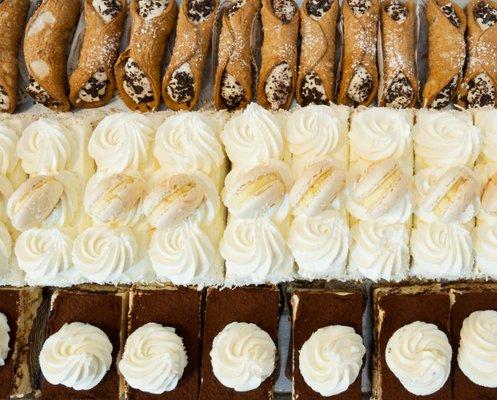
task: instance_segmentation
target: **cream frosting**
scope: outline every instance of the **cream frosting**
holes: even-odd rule
[[[0,312],[0,367],[4,366],[8,355],[10,350],[9,344],[10,336],[9,337],[10,328],[8,324],[7,318],[4,314]]]
[[[152,121],[147,117],[138,113],[117,113],[105,117],[98,125],[91,136],[88,147],[88,151],[91,157],[95,159],[99,171],[104,171],[110,174],[122,172],[126,170],[137,170],[146,162],[149,157],[149,148],[154,137],[155,131]]]
[[[41,118],[30,124],[23,132],[17,144],[17,154],[21,160],[24,171],[29,174],[51,174],[66,169],[72,154],[73,147],[71,131],[64,125],[56,120]]]
[[[476,166],[475,170],[479,178],[482,185],[481,204],[480,212],[478,215],[479,221],[497,222],[497,163],[484,163],[486,164]]]
[[[437,222],[431,223],[421,223],[413,229],[411,237],[411,249],[413,260],[411,271],[411,275],[427,278],[438,279],[442,278],[451,279],[461,278],[469,275],[473,266],[473,255],[471,234],[460,223],[453,223],[445,224]]]
[[[349,248],[351,240],[347,222],[338,211],[328,210],[313,217],[309,217],[303,214],[297,215],[293,221],[290,230],[288,241],[288,246],[291,250],[298,265],[298,275],[306,279],[315,279],[335,277],[341,277],[345,272]]]
[[[245,392],[255,389],[272,374],[275,368],[276,352],[276,346],[269,334],[253,323],[234,322],[225,326],[221,332],[214,338],[210,354],[213,371],[217,379],[225,386],[239,392]]]
[[[42,228],[35,228],[24,231],[20,234],[15,244],[15,252],[20,269],[25,272],[25,278],[27,283],[33,286],[37,285],[42,286],[69,286],[72,284],[81,282],[82,278],[79,272],[74,267],[72,263],[71,256],[73,245],[73,235],[70,230],[53,228],[48,229]]]
[[[476,311],[469,315],[463,322],[462,328],[460,332],[460,340],[457,361],[462,372],[474,383],[478,385],[490,388],[497,388],[497,311],[493,310],[486,310],[484,311]]]
[[[336,395],[345,391],[356,379],[359,374],[366,350],[361,337],[350,326],[332,325],[316,330],[303,345],[299,353],[299,367],[305,382],[315,391],[325,397]]]
[[[0,175],[0,221],[6,221],[7,217],[8,217],[7,212],[7,208],[8,200],[13,192],[13,186],[9,179],[4,176]]]
[[[350,269],[358,271],[364,276],[374,281],[382,280],[393,281],[399,281],[406,277],[410,259],[409,248],[409,233],[405,225],[401,224],[386,225],[373,221],[361,221],[352,228],[352,237],[353,241],[351,249],[350,262]]]
[[[176,114],[166,119],[157,130],[153,152],[162,167],[169,167],[173,166],[183,171],[201,171],[210,177],[219,168],[224,164],[224,153],[220,141],[217,136],[213,122],[206,116],[198,112],[185,112]]]
[[[497,119],[497,110],[493,109],[479,110],[475,115],[475,125],[481,129],[483,133],[483,139],[482,154],[490,161],[497,162],[497,126],[495,122]]]
[[[65,324],[55,333],[50,336],[43,345],[39,358],[41,370],[45,379],[53,385],[63,385],[78,390],[88,390],[99,384],[111,366],[112,360],[112,345],[107,335],[100,329],[92,325],[78,322]]]
[[[497,224],[493,223],[482,223],[477,226],[475,238],[475,251],[476,265],[478,272],[493,278],[497,278]]]
[[[221,134],[221,138],[226,150],[228,157],[234,166],[245,166],[254,165],[272,159],[282,159],[284,155],[284,142],[280,124],[276,116],[255,103],[251,103],[244,111],[233,116],[225,125]]]
[[[119,369],[129,386],[147,393],[160,394],[174,390],[182,376],[187,363],[187,357],[182,338],[175,333],[175,328],[165,327],[156,323],[149,323],[140,327],[128,336],[122,357],[119,363]]]
[[[419,396],[429,395],[435,393],[444,386],[450,374],[452,351],[447,335],[434,325],[419,321],[415,321],[398,329],[389,339],[385,353],[386,362],[389,368],[409,392]]]
[[[15,129],[14,129],[5,123],[0,121],[0,175],[6,175],[13,172],[13,171],[18,164],[19,159],[17,153],[16,149],[19,138],[18,134]]]
[[[352,115],[350,134],[349,132],[351,151],[360,158],[371,161],[383,160],[388,158],[395,159],[400,159],[407,156],[411,158],[412,144],[411,130],[412,122],[412,115],[409,111],[386,108],[366,108]]]
[[[452,165],[466,165],[471,166],[477,158],[482,148],[482,139],[481,130],[473,125],[471,114],[463,112],[454,112],[446,111],[440,112],[420,111],[417,118],[417,123],[414,129],[415,152],[417,157],[423,160],[426,164],[431,166]]]
[[[9,232],[4,224],[0,222],[0,280],[7,275],[10,271],[11,267],[12,245],[12,239]]]
[[[265,216],[257,219],[233,219],[229,221],[220,244],[220,253],[226,261],[226,283],[239,283],[248,284],[252,283],[275,282],[291,279],[294,259],[278,226]]]

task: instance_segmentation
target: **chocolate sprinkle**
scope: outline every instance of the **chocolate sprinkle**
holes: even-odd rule
[[[282,62],[274,67],[267,77],[265,85],[265,93],[268,101],[271,105],[272,110],[276,110],[286,103],[292,92],[292,84],[293,74],[289,64],[286,62]]]
[[[399,72],[392,80],[386,92],[385,96],[386,106],[394,108],[405,108],[410,105],[414,97],[414,91],[409,81],[403,72]]]
[[[320,18],[327,12],[331,9],[331,5],[333,4],[333,0],[308,0],[306,3],[306,10],[307,14],[318,19]]]
[[[194,97],[195,93],[194,83],[194,79],[189,63],[184,63],[177,69],[173,73],[170,81],[167,87],[167,91],[172,100],[178,103],[185,103],[189,101]]]
[[[3,86],[0,86],[0,110],[5,111],[9,109],[10,107],[10,99],[8,95]],[[1,5],[1,0],[0,3]]]
[[[323,83],[320,77],[317,73],[313,71],[308,71],[301,81],[300,94],[302,102],[302,106],[306,106],[310,104],[328,104],[329,100],[326,95]]]
[[[459,27],[460,25],[460,21],[456,13],[454,8],[453,8],[451,3],[449,3],[441,7],[441,9],[445,15],[449,20],[455,27]]]
[[[275,16],[279,19],[285,24],[291,22],[297,12],[297,8],[295,4],[292,0],[273,0],[272,5]]]
[[[122,8],[121,1],[117,0],[92,0],[92,4],[94,8],[101,16],[104,21],[108,23],[112,21],[120,12]]]
[[[246,0],[238,0],[230,6],[227,12],[228,17],[231,17],[246,4]]]
[[[195,23],[199,23],[203,21],[208,19],[214,10],[215,6],[214,0],[188,0],[188,9],[187,14],[189,19]]]
[[[489,28],[494,25],[497,21],[497,10],[485,2],[481,0],[473,9],[473,14],[474,18],[482,29],[485,30]]]
[[[81,89],[78,96],[79,97],[78,102],[81,100],[87,103],[96,102],[100,100],[105,94],[108,83],[109,85],[109,80],[106,73],[103,68],[97,71],[88,81]]]
[[[484,73],[480,73],[468,82],[468,90],[467,99],[469,108],[476,108],[494,105],[495,101],[496,94],[496,90],[489,76]]]
[[[459,76],[455,75],[452,79],[434,98],[431,104],[431,108],[440,109],[446,107],[449,103],[452,98],[455,91],[457,87],[457,83]]]
[[[221,85],[221,96],[228,109],[235,109],[239,107],[240,103],[244,100],[245,90],[236,79],[232,75],[225,71],[223,73]]]
[[[355,103],[359,104],[363,102],[368,98],[371,93],[373,85],[373,80],[370,74],[363,66],[359,66],[355,70],[349,85],[347,92],[348,97]]]
[[[347,0],[348,4],[349,7],[352,12],[357,15],[361,15],[365,13],[370,9],[371,5],[371,0]]]
[[[140,16],[144,19],[151,19],[161,15],[167,7],[169,2],[168,0],[138,0],[138,12]]]
[[[125,73],[123,79],[123,88],[130,98],[137,104],[150,102],[154,100],[153,94],[150,82],[145,73],[141,69],[134,59],[130,58],[126,62],[124,69]]]
[[[386,4],[385,9],[386,13],[390,16],[390,18],[399,23],[399,24],[403,22],[407,19],[409,11],[405,5],[401,3],[397,0],[392,0],[391,2]]]
[[[26,88],[26,92],[32,97],[34,101],[45,106],[50,107],[48,106],[56,107],[60,105],[61,103],[52,99],[52,98],[45,89],[40,86],[34,79],[30,78],[29,80],[29,84]]]

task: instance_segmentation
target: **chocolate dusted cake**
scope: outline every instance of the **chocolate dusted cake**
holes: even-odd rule
[[[213,368],[211,353],[214,343],[219,337],[220,332],[228,333],[225,337],[231,337],[225,328],[234,327],[233,323],[245,323],[246,332],[254,334],[259,342],[254,348],[269,336],[276,346],[278,342],[278,329],[281,306],[281,298],[279,289],[275,286],[257,286],[253,287],[239,287],[231,289],[223,289],[211,288],[207,289],[204,323],[201,380],[200,394],[199,399],[204,400],[231,400],[236,399],[255,400],[272,399],[273,397],[276,370],[256,388],[246,391],[237,391],[222,384],[216,376]],[[256,351],[258,355],[266,355],[265,351]],[[226,349],[230,348],[236,344],[231,343]],[[257,326],[259,331],[254,333]],[[240,368],[244,366],[237,364]]]
[[[408,400],[422,398],[428,400],[452,400],[451,374],[440,389],[430,395],[418,396],[407,390],[398,378],[387,365],[386,354],[388,345],[391,338],[396,336],[400,329],[405,328],[417,321],[427,324],[433,329],[437,329],[437,341],[440,335],[449,337],[450,315],[450,300],[448,291],[442,288],[441,284],[424,285],[380,287],[375,288],[373,293],[375,348],[373,371],[373,395],[376,400]],[[408,335],[403,335],[405,339],[409,340]]]
[[[82,356],[77,359],[83,359],[102,362],[102,358],[108,358],[110,366],[101,380],[93,387],[86,389],[78,390],[63,384],[52,384],[43,376],[44,372],[42,356],[45,349],[40,352],[40,363],[42,372],[41,385],[41,399],[52,400],[82,399],[89,400],[119,400],[124,390],[124,383],[117,370],[117,361],[120,355],[124,340],[128,295],[127,291],[103,286],[75,290],[61,289],[55,291],[52,296],[47,331],[47,337],[43,347],[54,336],[75,323],[86,328],[93,328],[74,337],[79,346],[73,346],[73,351],[80,351]],[[66,372],[63,382],[74,382],[79,380],[71,376],[70,364],[71,355],[62,356],[55,358],[51,356],[47,361],[51,371]],[[100,357],[103,347],[109,347],[107,341],[111,346],[111,354],[106,357]],[[92,366],[88,365],[84,370],[87,375],[91,372]],[[95,354],[87,354],[82,352],[95,350]],[[71,339],[60,340],[65,345]],[[102,338],[96,336],[97,332]]]
[[[294,287],[291,296],[292,317],[293,399],[308,400],[331,398],[341,400],[361,400],[361,373],[364,353],[358,351],[357,354],[336,353],[343,350],[352,352],[361,346],[345,346],[352,343],[347,339],[351,333],[350,328],[358,335],[362,336],[363,326],[363,317],[365,309],[365,298],[364,293],[360,287],[355,285],[326,285],[322,287]],[[321,332],[329,338],[326,344],[331,346],[326,348],[332,350],[337,358],[330,357],[329,369],[325,368],[324,364],[327,359],[327,354],[318,354],[319,360],[319,378],[327,378],[323,380],[313,380],[313,386],[322,388],[328,393],[319,392],[311,388],[304,377],[300,364],[304,351],[304,345],[312,341],[313,334],[318,334]],[[342,367],[350,374],[358,374],[345,390],[330,387],[335,383],[340,384],[334,377],[338,376],[336,371],[337,365],[333,360],[339,360],[343,361]],[[359,371],[350,372],[354,369],[350,366],[360,358]],[[329,331],[330,326],[343,328],[338,332]],[[316,355],[316,349],[309,349],[312,356]],[[312,365],[312,361],[307,356],[305,360]],[[341,344],[348,349],[338,348]],[[329,373],[324,377],[325,369]],[[343,331],[346,326],[347,331]],[[328,329],[325,333],[324,329]]]
[[[22,397],[33,392],[35,388],[33,364],[29,361],[29,346],[34,322],[39,307],[42,301],[42,288],[0,288],[0,398],[4,399]]]
[[[197,400],[200,381],[200,340],[202,293],[194,288],[158,287],[137,287],[131,288],[129,299],[128,326],[128,337],[142,327],[151,323],[159,324],[165,327],[173,328],[175,332],[182,340],[187,357],[187,364],[175,388],[161,393],[156,394],[133,388],[126,384],[125,399],[132,400],[149,400],[156,399],[179,400]],[[145,360],[152,364],[149,375],[153,377],[157,374],[151,369],[162,371],[159,359],[155,362],[151,359]],[[142,341],[139,345],[143,345],[152,352],[153,343]],[[154,382],[154,388],[167,386]],[[167,380],[164,376],[157,373],[159,379]],[[120,364],[121,373],[123,372],[122,365]],[[153,391],[151,386],[148,391]],[[135,371],[137,366],[133,365]],[[140,374],[145,373],[144,369]],[[161,387],[158,391],[162,391]]]

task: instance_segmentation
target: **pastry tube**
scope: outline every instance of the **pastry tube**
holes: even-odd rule
[[[191,110],[198,104],[202,86],[202,76],[210,45],[215,14],[219,4],[219,0],[187,0],[182,2],[179,12],[176,36],[172,57],[162,81],[162,96],[167,107],[173,110]]]
[[[467,33],[466,38],[468,58],[464,79],[459,92],[459,105],[472,108],[497,105],[497,96],[496,96],[497,84],[497,2],[489,0],[472,0],[467,7]]]
[[[298,5],[292,0],[263,0],[261,13],[264,36],[261,51],[261,63],[257,93],[257,102],[262,106],[268,109],[276,110],[281,108],[286,109],[290,107],[297,77],[297,45],[299,21]]]
[[[260,0],[237,0],[223,10],[222,19],[222,26],[219,41],[217,62],[214,86],[214,100],[217,109],[227,109],[231,110],[244,108],[252,98],[253,74],[252,64],[251,39],[252,31],[255,19],[260,8]]]
[[[334,76],[336,27],[339,5],[337,0],[305,0],[300,11],[300,23],[301,41],[299,70],[296,88],[296,98],[300,105],[305,106],[311,104],[328,104],[334,97]]]
[[[454,97],[462,80],[462,72],[466,54],[466,48],[464,38],[464,34],[466,27],[466,17],[463,10],[457,5],[447,0],[428,0],[426,10],[428,22],[428,74],[427,81],[423,89],[423,107],[439,108],[445,108]]]
[[[66,49],[74,29],[77,23],[80,12],[80,0],[66,0],[62,2],[55,0],[43,0],[28,22],[25,33],[24,42],[24,56],[29,78],[29,84],[26,89],[27,93],[38,103],[57,111],[68,111],[70,107],[68,96],[66,63],[67,63]]]
[[[131,37],[128,47],[120,56],[115,66],[116,84],[123,102],[132,110],[137,110],[144,112],[156,110],[159,106],[161,97],[161,67],[168,38],[175,25],[178,12],[175,0],[162,0],[151,3],[145,3],[137,0],[133,0],[130,5],[130,12],[132,20]]]
[[[407,0],[404,4],[397,0],[387,0],[381,4],[381,29],[383,64],[382,79],[382,85],[379,102],[381,106],[400,108],[413,107],[416,103],[418,88],[418,82],[416,74],[415,55],[415,3],[411,0]]]
[[[29,0],[8,0],[0,3],[0,26],[4,27],[4,31],[0,41],[0,111],[12,113],[16,108],[19,75],[18,62],[18,52],[26,17],[27,11],[29,7]]]
[[[338,98],[338,104],[355,105],[370,105],[376,97],[378,86],[378,76],[376,46],[377,34],[377,25],[379,14],[379,0],[346,0],[343,5],[343,26],[344,31],[341,74]]]
[[[110,1],[96,0],[85,0],[84,5],[85,30],[83,42],[79,57],[78,67],[74,71],[69,79],[70,89],[70,100],[73,106],[84,108],[94,108],[106,104],[113,96],[115,89],[115,82],[113,69],[120,43],[126,11],[126,0],[114,0]]]

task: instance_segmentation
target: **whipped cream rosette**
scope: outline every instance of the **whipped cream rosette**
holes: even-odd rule
[[[373,280],[400,281],[406,277],[410,262],[409,241],[412,219],[413,204],[412,191],[413,157],[412,135],[413,115],[411,111],[386,108],[360,108],[352,116],[350,134],[350,164],[346,185],[346,206],[350,216],[350,226],[352,237],[348,271],[349,275],[356,277],[365,277]]]

